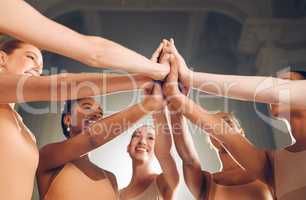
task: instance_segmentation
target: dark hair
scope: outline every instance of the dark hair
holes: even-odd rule
[[[22,44],[24,44],[24,42],[16,39],[10,39],[12,40],[5,41],[0,43],[0,50],[3,51],[7,54],[12,54],[14,51],[15,50],[21,47]]]
[[[64,120],[65,116],[70,115],[71,115],[73,105],[79,101],[79,99],[75,100],[69,100],[65,101],[64,106],[64,108],[62,112],[61,120],[61,124],[63,132],[63,133],[67,139],[68,138],[70,137],[70,134],[67,130],[68,127],[67,126],[64,122]]]
[[[302,76],[303,78],[304,81],[306,78],[306,71],[302,70],[293,70],[290,72],[296,73]]]

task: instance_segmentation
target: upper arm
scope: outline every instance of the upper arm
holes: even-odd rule
[[[42,171],[47,171],[61,166],[71,161],[76,159],[82,155],[88,152],[94,148],[92,145],[88,136],[84,134],[79,135],[61,142],[46,145],[40,150],[40,154],[39,165],[38,169]]]
[[[166,158],[163,159],[163,161],[159,161],[162,169],[164,171],[158,177],[157,181],[160,188],[160,191],[167,196],[172,196],[175,192],[178,186],[179,182],[179,176],[180,176],[174,159],[171,155],[170,157]]]
[[[155,136],[156,140],[154,150],[156,157],[158,160],[162,170],[162,174],[158,176],[161,177],[160,180],[165,183],[166,189],[173,192],[176,189],[179,182],[179,173],[177,168],[176,163],[172,155],[171,156],[171,152],[172,142],[173,144],[172,138],[168,124],[168,118],[167,120],[165,109],[162,113],[156,114],[153,115],[155,127]]]
[[[0,15],[1,13],[0,22],[0,32],[10,35],[23,41],[25,41],[46,50],[58,53],[74,59],[81,60],[84,56],[85,58],[89,57],[89,53],[88,48],[91,47],[88,43],[87,39],[80,34],[48,18],[43,15],[25,1],[19,0],[11,0],[9,1],[0,1]],[[18,16],[14,14],[18,12]]]
[[[202,171],[200,164],[201,163],[183,163],[183,167],[184,179],[187,186],[190,191],[196,199],[202,199],[202,198],[207,196],[209,189],[209,181],[208,181],[211,175],[209,173]]]

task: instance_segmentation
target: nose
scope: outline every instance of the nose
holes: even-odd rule
[[[93,116],[97,119],[101,117],[101,113],[97,112],[95,112]]]
[[[139,144],[146,144],[147,143],[146,138],[142,136],[139,141]]]

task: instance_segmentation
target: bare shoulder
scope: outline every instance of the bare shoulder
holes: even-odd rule
[[[107,170],[105,170],[101,168],[100,167],[100,172],[104,174],[106,177],[107,178],[109,179],[112,185],[115,190],[118,190],[117,180],[115,174]]]
[[[101,169],[101,172],[105,174],[107,178],[112,179],[112,180],[115,179],[116,181],[116,177],[115,174],[107,170]]]

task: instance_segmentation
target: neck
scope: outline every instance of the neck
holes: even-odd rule
[[[154,173],[150,166],[150,162],[141,162],[133,160],[133,173],[131,181],[130,180],[130,185],[132,185],[143,182],[143,181],[149,179],[147,178],[151,178]]]

